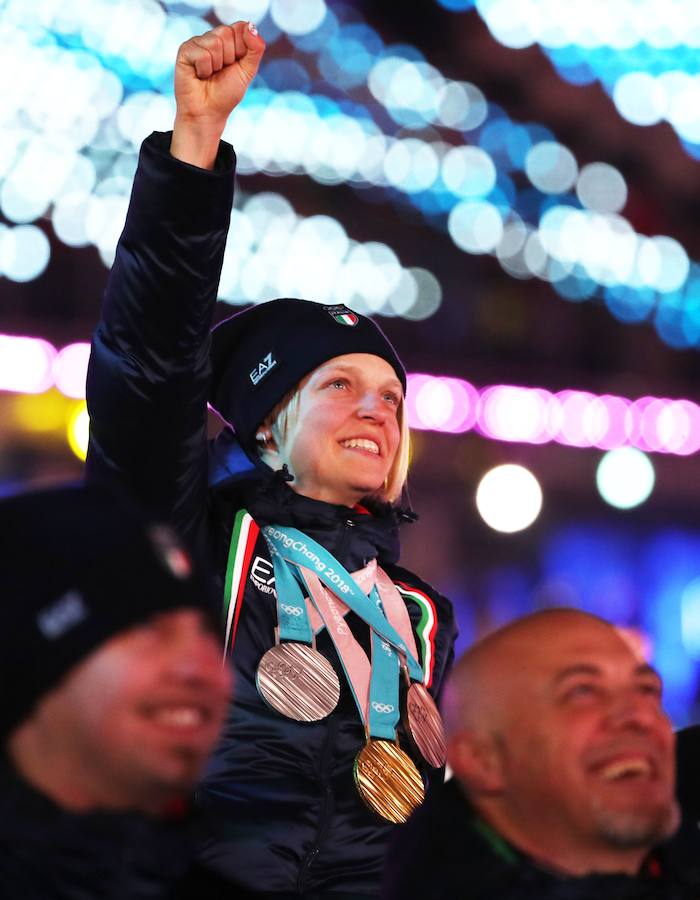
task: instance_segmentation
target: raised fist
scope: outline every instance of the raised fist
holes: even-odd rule
[[[265,43],[252,23],[238,21],[232,25],[221,25],[202,35],[191,38],[179,47],[175,68],[175,93],[177,108],[171,151],[173,155],[195,165],[212,167],[219,138],[233,109],[239,104],[256,74],[265,48]]]
[[[203,118],[225,122],[229,115],[242,99],[257,71],[265,48],[265,43],[252,23],[237,22],[232,25],[221,25],[202,35],[191,38],[179,47],[175,68],[175,92],[178,116],[182,118]]]

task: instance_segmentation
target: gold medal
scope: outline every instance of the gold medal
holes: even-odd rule
[[[433,699],[424,685],[418,682],[412,682],[408,688],[406,700],[406,713],[404,717],[404,726],[424,759],[433,767],[439,768],[445,765],[447,756],[446,751],[446,740],[441,716]]]
[[[325,657],[312,647],[302,643],[286,642],[274,646],[264,654],[258,666],[256,674],[256,685],[259,693],[268,704],[283,715],[298,721],[311,722],[325,718],[336,708],[340,694],[340,684],[335,670]]]
[[[397,824],[405,822],[413,810],[423,802],[425,792],[423,782],[418,770],[408,755],[399,748],[396,744],[386,740],[370,739],[355,759],[353,774],[358,792],[366,804],[383,818]]]

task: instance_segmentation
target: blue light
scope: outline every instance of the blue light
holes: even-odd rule
[[[486,578],[485,590],[491,622],[494,627],[500,627],[531,611],[532,605],[529,580],[522,569],[516,566],[503,566],[491,571]]]
[[[677,726],[687,724],[692,715],[698,679],[697,669],[687,652],[681,628],[681,598],[688,585],[700,576],[700,537],[674,530],[660,531],[648,542],[634,564],[639,571],[639,582],[642,587],[641,625],[652,638],[654,649],[653,659],[663,678],[665,689],[665,705]]]
[[[366,81],[367,76],[383,46],[380,38],[374,30],[365,25],[346,25],[325,43],[318,60],[319,71],[331,83],[347,89],[360,86]]]
[[[700,535],[671,529],[647,533],[626,532],[592,523],[588,525],[565,528],[547,541],[542,552],[541,566],[548,592],[563,596],[565,603],[598,615],[616,624],[638,628],[650,639],[653,663],[658,669],[664,682],[665,706],[677,727],[693,719],[699,669],[688,650],[700,649]],[[687,591],[687,609],[683,623],[682,599]]]
[[[580,274],[575,272],[556,282],[552,285],[556,292],[565,299],[575,302],[587,300],[594,296],[598,288],[598,284],[582,273]]]
[[[499,173],[497,177],[496,185],[486,199],[500,208],[504,216],[516,205],[517,195],[517,191],[513,180],[507,175],[503,173]]]
[[[299,61],[288,59],[274,59],[268,62],[264,62],[260,70],[267,87],[274,91],[290,91],[306,94],[311,86],[311,78],[304,66]]]
[[[683,644],[689,655],[696,660],[700,659],[700,578],[696,578],[687,585],[681,596],[681,631]]]
[[[475,0],[438,0],[439,5],[452,12],[463,12],[469,10],[474,6]]]
[[[656,304],[656,293],[650,288],[636,290],[625,285],[616,285],[605,288],[604,297],[606,305],[612,314],[620,321],[626,323],[637,323],[647,320]]]
[[[675,349],[685,349],[689,347],[689,342],[684,327],[684,311],[682,305],[682,299],[679,293],[663,295],[657,307],[655,315],[655,327],[662,340]]]

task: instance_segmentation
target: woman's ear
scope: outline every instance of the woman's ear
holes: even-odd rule
[[[462,731],[452,736],[448,742],[448,763],[456,777],[473,797],[481,795],[492,795],[500,793],[504,787],[504,775],[501,753],[495,736],[478,736],[472,732]]]
[[[255,437],[257,449],[262,461],[268,465],[271,469],[276,470],[281,469],[284,462],[279,452],[277,443],[273,434],[271,422],[266,420],[257,428]]]
[[[261,454],[266,452],[277,451],[277,444],[273,432],[271,417],[268,416],[258,427],[255,435],[256,445]]]

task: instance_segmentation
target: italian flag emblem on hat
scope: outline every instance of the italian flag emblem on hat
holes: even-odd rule
[[[332,317],[337,323],[349,326],[355,326],[359,321],[359,317],[353,312],[343,305],[325,306],[324,308]]]
[[[343,313],[333,316],[338,323],[350,326],[353,326],[357,324],[359,320],[357,314],[349,312],[347,313]]]

